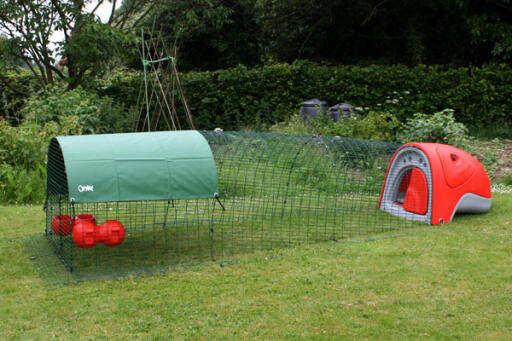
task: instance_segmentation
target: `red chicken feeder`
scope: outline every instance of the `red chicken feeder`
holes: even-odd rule
[[[84,221],[89,221],[93,223],[94,224],[96,224],[96,220],[94,216],[90,214],[81,214],[74,217],[73,222]]]
[[[68,236],[71,231],[71,220],[72,220],[70,216],[65,214],[63,215],[56,215],[52,220],[51,225],[52,229],[56,235],[63,236]]]
[[[380,198],[379,209],[406,219],[424,222],[435,225],[451,221],[456,213],[483,213],[488,212],[491,206],[491,192],[489,178],[482,164],[471,155],[453,146],[435,143],[407,143],[396,151],[389,165]]]
[[[119,221],[113,220],[107,220],[102,224],[98,227],[96,237],[97,242],[101,242],[108,246],[118,246],[124,241],[125,237],[125,230],[123,225]]]
[[[96,246],[95,233],[96,228],[96,224],[89,219],[85,219],[83,220],[75,220],[72,225],[72,238],[74,242],[78,247],[83,248],[91,248]]]

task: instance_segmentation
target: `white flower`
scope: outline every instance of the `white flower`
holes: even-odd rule
[[[493,193],[512,194],[512,186],[508,186],[503,184],[492,184],[491,186],[491,190]]]

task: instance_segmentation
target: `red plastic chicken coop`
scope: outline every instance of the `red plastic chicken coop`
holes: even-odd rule
[[[380,198],[379,209],[410,220],[421,221],[435,225],[451,221],[456,213],[483,213],[488,212],[491,206],[491,192],[489,178],[482,164],[470,154],[452,146],[435,143],[407,143],[397,150],[390,162]]]

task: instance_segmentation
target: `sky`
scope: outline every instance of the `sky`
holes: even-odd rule
[[[106,2],[100,6],[96,12],[96,15],[98,15],[103,23],[107,22],[110,15],[111,7],[111,3],[107,2]],[[91,4],[86,5],[86,9],[91,12],[96,2],[94,2]],[[118,8],[121,2],[120,0],[115,7]]]

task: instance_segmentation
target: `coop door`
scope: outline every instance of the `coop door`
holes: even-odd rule
[[[407,171],[406,171],[401,180],[396,199],[396,204],[402,206],[404,210],[412,213],[424,215],[427,211],[428,207],[428,186],[425,174],[418,168],[413,168]]]

